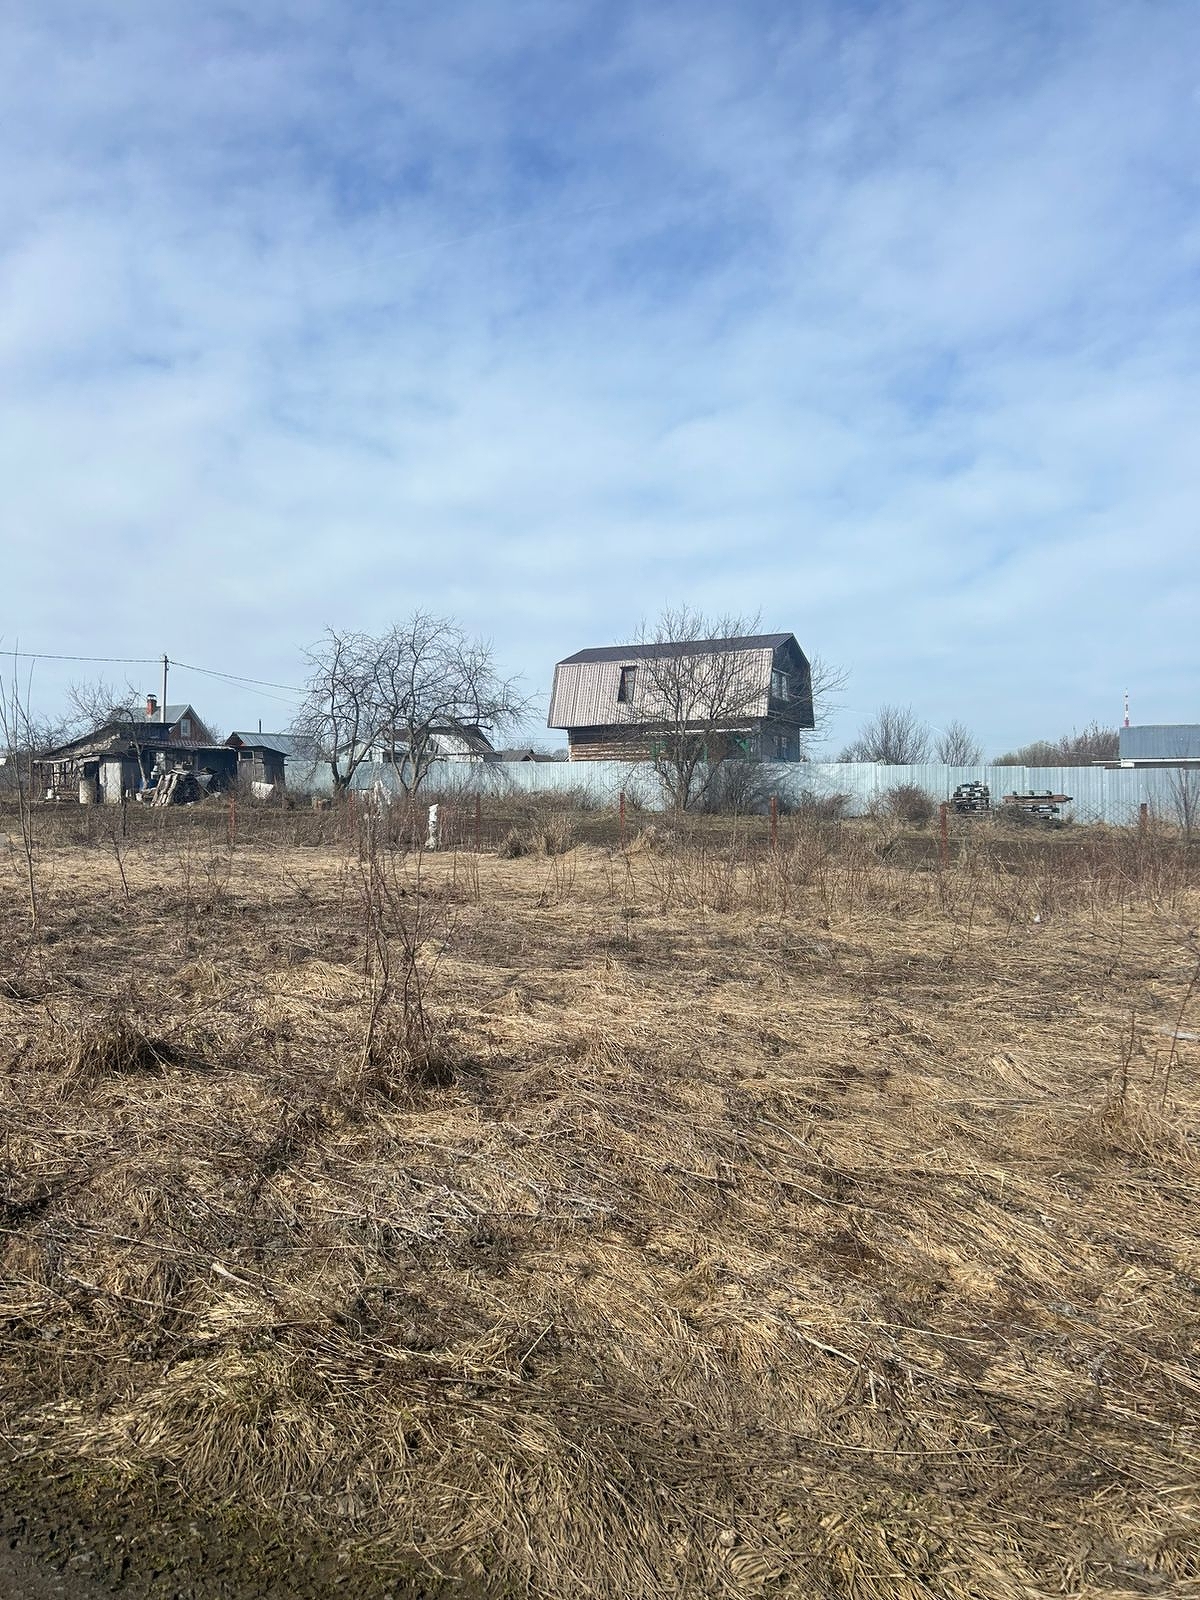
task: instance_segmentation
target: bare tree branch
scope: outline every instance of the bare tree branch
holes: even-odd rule
[[[732,748],[739,720],[748,719],[761,695],[761,685],[748,669],[744,652],[719,647],[760,632],[760,616],[726,615],[711,617],[685,605],[664,608],[653,626],[643,624],[632,641],[647,652],[639,655],[631,684],[621,704],[625,719],[646,728],[650,735],[650,758],[665,793],[677,811],[698,803]],[[678,647],[702,641],[715,643],[718,647],[689,651]]]
[[[846,674],[818,661],[815,671],[803,656],[793,671],[772,670],[769,698],[760,662],[745,645],[762,634],[760,615],[710,615],[685,605],[665,608],[653,625],[643,625],[632,642],[639,647],[636,663],[624,671],[618,692],[621,720],[642,729],[649,743],[649,755],[668,801],[679,811],[707,802],[722,788],[721,770],[727,759],[758,755],[751,741],[769,703],[771,726],[787,731],[792,749],[802,749],[815,715],[819,726],[827,715],[828,698],[844,684]],[[820,709],[814,712],[814,698],[820,698]]]
[[[935,759],[948,765],[973,766],[981,764],[983,760],[982,746],[963,722],[953,719],[938,736],[934,748]]]
[[[419,609],[379,637],[332,629],[307,653],[310,666],[306,696],[292,731],[314,744],[328,763],[338,793],[349,787],[355,772],[376,746],[388,751],[400,783],[411,794],[421,786],[437,753],[438,733],[500,729],[518,723],[529,707],[514,678],[503,679],[496,669],[490,643],[469,637],[456,622]]]
[[[855,740],[842,751],[840,759],[845,762],[870,761],[890,765],[918,764],[928,759],[930,740],[929,731],[911,708],[886,704],[862,728]]]
[[[127,682],[122,690],[102,678],[73,682],[67,689],[67,724],[72,734],[82,736],[112,721],[132,722],[143,717],[141,692]]]
[[[395,625],[379,643],[375,688],[382,724],[394,749],[404,756],[395,762],[398,779],[409,794],[419,790],[438,751],[438,734],[500,731],[521,721],[530,703],[521,693],[517,677],[503,678],[496,668],[490,642],[468,636],[455,621],[418,609],[404,623]]]

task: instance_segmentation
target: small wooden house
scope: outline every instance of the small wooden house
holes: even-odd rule
[[[149,789],[167,772],[188,773],[198,779],[202,789],[223,787],[233,778],[237,757],[223,745],[213,745],[208,729],[190,705],[166,707],[167,716],[159,716],[157,704],[151,696],[147,702],[147,718],[114,715],[100,726],[61,745],[43,752],[34,764],[35,783],[44,799],[75,800],[82,804],[118,803]]]
[[[547,726],[567,731],[570,759],[643,760],[653,758],[662,739],[690,733],[709,746],[721,742],[721,755],[773,761],[794,761],[803,757],[802,734],[814,726],[811,665],[792,633],[734,638],[648,643],[587,648],[557,663]]]

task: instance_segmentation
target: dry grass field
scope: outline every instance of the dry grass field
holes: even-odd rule
[[[243,828],[231,845],[223,812],[132,818],[125,839],[107,818],[38,821],[35,933],[19,828],[0,817],[0,1429],[10,1465],[89,1494],[167,1495],[222,1524],[330,1551],[349,1592],[581,1597],[836,1596],[847,1600],[1200,1594],[1200,1072],[1200,899],[1189,854],[1172,836],[1077,829],[1057,836],[963,827],[945,871],[925,843],[882,825],[786,820],[775,851],[747,824],[639,832],[625,850],[583,842],[566,814],[527,827],[529,854],[415,854],[311,815]]]

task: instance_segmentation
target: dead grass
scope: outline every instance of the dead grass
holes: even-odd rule
[[[1199,1083],[1186,998],[1197,966],[1197,895],[1173,843],[1107,836],[1068,854],[994,848],[981,831],[947,873],[905,864],[895,833],[789,820],[778,853],[715,829],[621,852],[569,846],[520,859],[367,860],[356,842],[192,852],[189,880],[159,836],[127,845],[123,882],[100,840],[46,850],[41,943],[24,940],[20,879],[0,879],[0,943],[20,981],[0,988],[0,1239],[0,1427],[29,1454],[174,1481],[206,1506],[245,1505],[396,1570],[417,1566],[541,1596],[1103,1596],[1200,1593],[1197,1319],[1200,1309]],[[404,979],[410,943],[444,1075],[416,1073]]]

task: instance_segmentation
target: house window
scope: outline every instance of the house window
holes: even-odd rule
[[[190,738],[192,730],[191,721],[189,718],[185,717],[180,720],[180,736],[184,738]]]
[[[635,666],[624,666],[620,668],[617,695],[617,702],[622,703],[631,703],[634,697],[635,677],[637,670]]]
[[[771,694],[773,698],[786,701],[789,697],[789,684],[787,675],[784,671],[773,670],[771,674]]]

